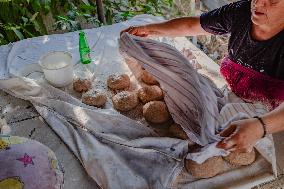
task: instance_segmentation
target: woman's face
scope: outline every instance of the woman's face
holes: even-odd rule
[[[283,25],[284,23],[284,0],[251,0],[251,10],[252,14],[251,18],[252,22],[256,25],[271,25],[278,24]]]

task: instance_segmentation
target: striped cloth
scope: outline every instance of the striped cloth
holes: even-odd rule
[[[236,97],[237,102],[233,103],[226,99],[222,92],[213,85],[211,81],[199,74],[190,64],[188,60],[175,48],[167,44],[155,41],[150,39],[133,36],[127,33],[123,33],[120,39],[120,49],[125,55],[133,58],[158,80],[162,88],[165,92],[165,101],[172,116],[175,122],[181,125],[184,130],[192,141],[200,145],[205,146],[220,141],[222,138],[217,134],[229,125],[233,121],[248,118],[266,113],[267,109],[264,105],[247,103]]]

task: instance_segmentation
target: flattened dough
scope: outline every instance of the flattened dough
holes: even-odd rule
[[[170,118],[170,114],[166,105],[165,102],[161,101],[153,101],[146,103],[143,107],[143,115],[146,120],[152,123],[163,123],[169,120]]]
[[[145,86],[139,89],[138,92],[138,96],[142,103],[144,104],[151,101],[162,100],[163,98],[163,92],[161,88],[158,86],[154,85],[152,86]]]
[[[112,99],[113,105],[116,110],[123,111],[128,111],[134,108],[138,105],[139,102],[137,94],[134,92],[123,91],[121,92],[116,94]]]
[[[92,89],[88,91],[82,95],[82,102],[89,105],[93,106],[100,107],[104,106],[107,100],[106,94],[101,90],[97,89]]]
[[[73,89],[78,92],[83,93],[81,92],[85,92],[91,89],[92,85],[91,81],[87,79],[82,79],[78,78],[74,80],[73,83]]]
[[[251,164],[255,161],[256,157],[256,153],[254,148],[251,152],[243,152],[245,153],[233,152],[228,155],[229,156],[223,157],[227,162],[228,162],[233,165],[238,166],[250,165]]]
[[[130,79],[128,75],[127,74],[123,74],[119,75],[117,74],[114,74],[110,75],[107,81],[107,83],[108,87],[114,90],[118,90],[125,89],[129,88],[130,84]]]
[[[142,81],[147,84],[151,85],[155,85],[159,84],[157,80],[148,72],[146,70],[142,70],[141,76],[140,76]]]
[[[197,163],[191,160],[186,160],[185,166],[191,175],[196,178],[208,178],[216,176],[218,174],[224,170],[224,167],[225,163],[221,156],[216,156],[206,160],[204,163],[200,164]]]

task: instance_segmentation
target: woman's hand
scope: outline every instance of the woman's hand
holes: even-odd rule
[[[252,150],[257,141],[263,137],[264,131],[262,126],[258,119],[254,118],[250,118],[252,119],[239,120],[234,122],[228,127],[220,133],[220,136],[226,137],[225,139],[217,144],[217,147],[220,148],[230,151],[244,152],[248,152]]]
[[[122,31],[121,31],[120,35],[124,32],[128,32],[130,34],[142,37],[146,37],[150,35],[150,31],[147,25],[143,25],[145,26],[132,26]]]
[[[132,26],[122,31],[121,30],[120,36],[123,32],[127,32],[133,35],[144,37],[151,36],[170,37],[193,36],[205,34],[209,34],[201,27],[200,21],[200,17],[196,17],[186,17],[178,18],[170,20],[157,23],[148,24],[141,26]]]

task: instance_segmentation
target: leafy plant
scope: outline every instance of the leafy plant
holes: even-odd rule
[[[87,23],[94,27],[98,27],[104,25],[97,19],[97,8],[95,4],[95,0],[60,0],[62,1],[54,0],[0,0],[0,45],[5,44],[26,38],[47,34],[50,32],[50,23],[55,26],[54,30],[65,31],[73,31],[83,29]],[[104,11],[107,24],[111,24],[123,21],[131,18],[136,15],[143,14],[149,14],[162,16],[173,7],[173,0],[104,0]],[[51,19],[47,19],[46,19],[46,15],[51,15]],[[49,21],[47,24],[45,20]]]
[[[171,8],[173,4],[173,0],[108,0],[104,1],[106,13],[106,19],[108,24],[110,24],[123,21],[131,18],[134,16],[141,14],[149,14],[161,16],[165,14],[164,9],[166,7]]]
[[[44,26],[40,17],[38,16],[40,12],[44,12],[48,11],[49,7],[48,5],[49,1],[47,0],[30,1],[28,0],[17,0],[13,1],[5,1],[0,2],[0,34],[1,32],[0,40],[0,44],[4,44],[8,42],[12,42],[18,40],[39,35],[46,34],[45,26]]]
[[[96,11],[96,7],[88,4],[81,4],[78,6],[72,3],[70,3],[68,9],[69,9],[67,13],[64,15],[60,15],[56,16],[57,21],[56,22],[55,24],[57,29],[65,30],[70,31],[74,31],[82,29],[80,23],[81,22],[83,22],[82,19],[88,23],[90,23],[97,27],[102,25],[95,15]]]

